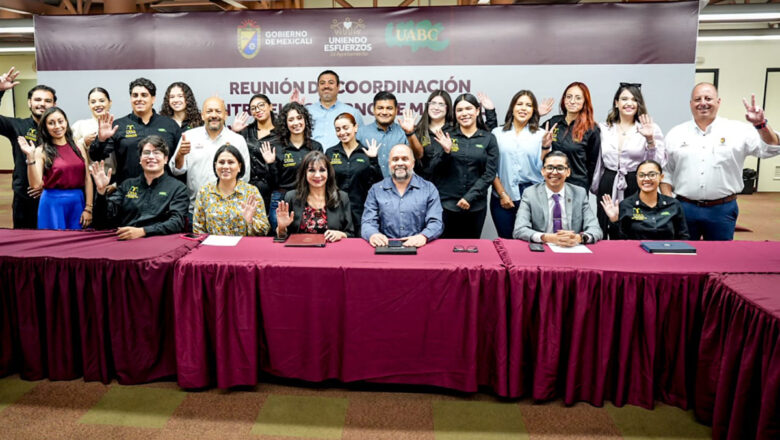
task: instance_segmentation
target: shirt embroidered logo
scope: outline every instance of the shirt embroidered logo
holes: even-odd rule
[[[130,124],[128,126],[127,124],[126,130],[125,137],[129,138],[133,137],[137,137],[137,133],[134,127],[134,125]]]
[[[126,198],[131,199],[137,199],[138,197],[138,187],[134,186],[131,186],[130,189],[126,195]]]
[[[37,142],[37,130],[31,127],[25,135],[25,138],[31,141],[36,142]]]

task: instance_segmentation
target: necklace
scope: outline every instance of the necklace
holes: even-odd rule
[[[627,129],[624,130],[622,124],[621,126],[619,123],[618,128],[622,136],[626,136],[631,130],[634,126],[632,125]]]

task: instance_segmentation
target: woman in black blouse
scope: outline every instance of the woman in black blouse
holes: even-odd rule
[[[560,151],[566,154],[571,172],[567,182],[589,190],[600,152],[600,131],[595,121],[591,97],[588,87],[582,82],[574,82],[566,87],[560,102],[561,115],[554,116],[545,123],[545,127],[551,127],[556,126],[553,132],[553,140],[550,151]]]
[[[276,233],[277,237],[285,237],[289,234],[301,233],[324,234],[327,241],[332,242],[338,241],[344,238],[354,236],[354,231],[348,195],[336,186],[334,170],[326,156],[322,152],[317,151],[306,154],[297,172],[296,189],[287,192],[283,201],[280,201],[276,210],[277,222]]]
[[[659,193],[658,187],[663,177],[661,165],[653,160],[644,160],[637,168],[637,181],[640,191],[622,200],[619,205],[609,194],[604,194],[602,199],[601,204],[610,222],[610,234],[615,232],[620,239],[643,240],[689,240],[689,235],[683,210],[678,200]]]
[[[334,122],[336,134],[340,142],[327,150],[326,154],[334,170],[338,188],[349,195],[352,213],[352,218],[356,236],[360,236],[360,226],[366,198],[370,187],[375,183],[381,181],[383,177],[377,158],[379,145],[373,138],[367,146],[360,144],[355,137],[358,127],[354,118],[350,113],[342,113],[336,117]]]
[[[497,142],[493,134],[488,131],[481,116],[480,101],[472,94],[461,94],[454,102],[454,119],[457,125],[449,134],[437,129],[435,138],[441,146],[441,150],[432,158],[433,182],[439,191],[443,209],[444,238],[480,238],[487,210],[487,193],[497,173],[499,152]]]
[[[436,90],[429,95],[424,107],[424,113],[412,132],[407,132],[407,137],[410,146],[415,154],[415,173],[428,180],[432,180],[432,171],[429,164],[436,153],[441,151],[441,145],[436,141],[435,134],[438,130],[449,132],[453,127],[453,120],[452,103],[450,95],[445,90]],[[405,113],[403,120],[407,121],[413,118]]]

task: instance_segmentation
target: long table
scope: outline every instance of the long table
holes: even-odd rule
[[[176,374],[173,328],[172,284],[174,263],[197,244],[177,236],[151,237],[129,242],[118,241],[112,232],[0,230],[0,358],[0,377],[15,372],[30,380],[42,379],[65,380],[81,377],[106,383],[115,378],[124,384],[142,383]]]
[[[606,399],[620,405],[628,403],[649,408],[658,400],[684,408],[707,406],[702,397],[723,393],[726,385],[704,381],[700,342],[709,330],[728,331],[734,310],[723,310],[717,315],[702,306],[718,297],[707,284],[710,278],[724,272],[777,272],[780,267],[780,244],[767,242],[694,242],[698,255],[651,255],[640,249],[639,242],[625,241],[601,242],[592,247],[593,254],[531,253],[526,243],[509,240],[496,240],[496,246],[507,266],[511,285],[509,299],[509,393],[511,397],[528,396],[541,401],[560,397],[568,405],[582,400],[601,407]],[[702,421],[726,425],[735,433],[750,432],[753,418],[724,410]],[[751,321],[740,331],[756,331],[771,344],[777,344],[777,319],[772,319],[772,327]],[[755,409],[766,395],[778,397],[777,382],[768,381],[774,391],[744,393],[739,402],[752,402],[746,407]],[[720,371],[728,380],[736,380],[736,370]],[[715,429],[716,438],[750,438],[738,435],[723,435]],[[776,416],[777,400],[769,411]],[[776,358],[772,365],[776,372],[780,366]],[[722,320],[713,324],[713,315]],[[761,313],[754,308],[749,313]]]
[[[243,238],[235,248],[201,247],[178,261],[175,273],[176,341],[179,384],[187,389],[211,385],[214,377],[219,388],[256,384],[261,370],[289,378],[317,381],[328,379],[434,385],[469,392],[477,391],[479,385],[489,386],[502,396],[506,394],[506,359],[507,341],[506,312],[507,292],[506,271],[492,243],[486,240],[435,241],[420,249],[417,256],[375,255],[373,248],[362,239],[346,239],[323,248],[290,248],[266,238]],[[453,245],[478,246],[478,253],[453,253]]]
[[[706,423],[712,424],[714,438],[726,438],[741,439],[749,438],[780,439],[780,274],[717,274],[708,280],[702,303],[704,314],[695,383],[696,403],[694,410],[697,417]]]

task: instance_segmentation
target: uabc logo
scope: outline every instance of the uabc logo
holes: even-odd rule
[[[441,51],[448,47],[449,43],[449,39],[440,39],[442,33],[444,29],[442,23],[432,24],[428,19],[417,23],[410,21],[399,23],[388,23],[385,32],[385,38],[386,42],[389,47],[396,47],[409,46],[415,52],[422,47],[426,47],[434,51]]]
[[[251,59],[256,56],[260,48],[260,34],[261,30],[258,24],[252,20],[245,20],[237,29],[237,43],[239,52],[245,59]]]

